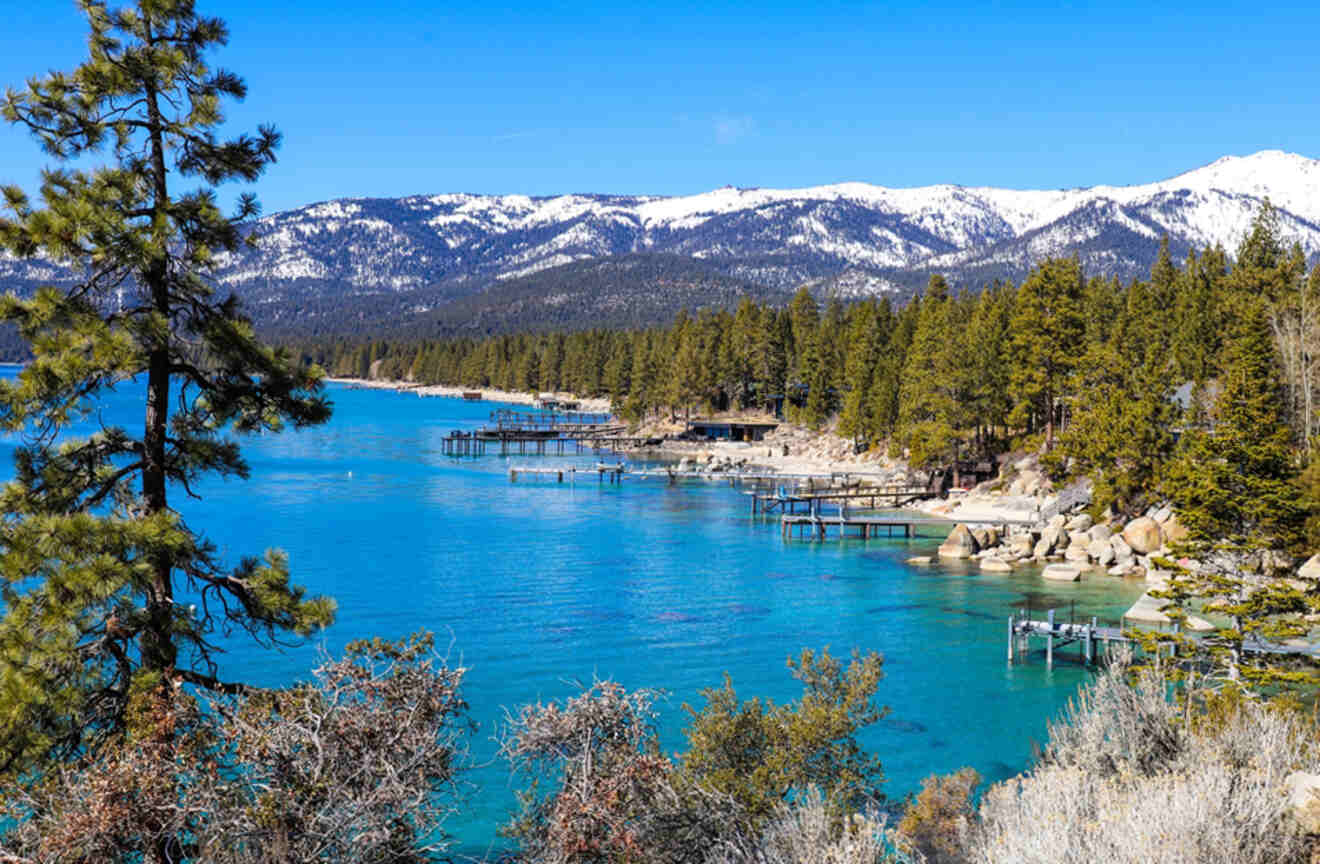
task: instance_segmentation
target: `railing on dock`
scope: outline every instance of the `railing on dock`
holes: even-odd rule
[[[473,432],[455,431],[441,439],[443,454],[451,457],[484,456],[490,453],[502,456],[517,455],[560,455],[611,452],[629,448],[639,448],[652,443],[653,439],[603,434],[587,434],[577,435],[557,434],[553,435],[489,434],[478,430]]]
[[[1097,651],[1102,650],[1107,657],[1113,644],[1139,646],[1139,641],[1129,634],[1134,629],[1148,629],[1143,628],[1102,625],[1094,616],[1087,621],[1078,622],[1071,616],[1067,623],[1056,619],[1056,609],[1047,610],[1047,620],[1032,620],[1029,611],[1022,611],[1008,618],[1007,660],[1011,663],[1026,659],[1030,655],[1032,639],[1043,639],[1046,664],[1052,667],[1056,652],[1072,644],[1078,644],[1082,662],[1089,664],[1097,662]],[[1298,655],[1320,658],[1320,646],[1309,644],[1291,644],[1275,643],[1257,639],[1249,639],[1240,644],[1243,654]],[[1173,633],[1180,633],[1180,625],[1174,622]],[[1193,640],[1207,637],[1192,635]]]
[[[556,429],[566,427],[597,426],[617,425],[617,420],[608,412],[546,411],[524,411],[512,409],[499,409],[490,413],[489,420],[498,427],[513,429]]]
[[[794,514],[804,510],[810,513],[822,512],[824,503],[832,503],[845,513],[849,502],[857,501],[859,509],[875,510],[879,507],[897,509],[907,504],[930,497],[924,486],[887,484],[883,486],[860,486],[842,488],[832,485],[818,486],[795,484],[780,486],[771,493],[754,497],[752,503],[752,515],[769,514],[777,511],[786,514]]]
[[[1079,645],[1080,661],[1088,666],[1097,662],[1097,651],[1102,650],[1107,657],[1113,644],[1129,644],[1135,641],[1125,635],[1122,627],[1101,625],[1095,616],[1081,622],[1074,620],[1066,622],[1056,621],[1056,610],[1049,609],[1046,620],[1032,620],[1025,611],[1009,617],[1008,628],[1007,659],[1011,663],[1027,660],[1033,639],[1043,640],[1047,666],[1053,666],[1056,652],[1072,644]]]

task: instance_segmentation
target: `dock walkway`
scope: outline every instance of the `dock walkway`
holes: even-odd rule
[[[816,474],[788,474],[748,471],[678,471],[668,468],[636,468],[623,463],[613,464],[599,463],[594,466],[571,465],[554,467],[528,466],[510,466],[509,471],[510,480],[515,482],[521,479],[552,479],[557,483],[573,482],[578,475],[613,475],[610,482],[618,482],[625,478],[640,480],[662,480],[672,485],[682,481],[722,482],[735,487],[747,485],[759,488],[778,486],[797,488],[810,484],[855,482],[865,475],[838,473],[829,476]],[[745,493],[752,497],[766,497],[759,491]]]
[[[1047,612],[1047,620],[1032,620],[1028,611],[1008,618],[1007,660],[1012,663],[1029,657],[1032,639],[1043,640],[1046,663],[1052,666],[1057,651],[1073,644],[1079,645],[1081,662],[1091,664],[1096,662],[1098,649],[1108,655],[1112,645],[1119,644],[1133,646],[1139,643],[1128,634],[1133,628],[1100,625],[1095,617],[1083,622],[1070,621],[1066,623],[1056,620],[1055,609]],[[1310,644],[1275,643],[1255,639],[1242,642],[1243,654],[1302,655],[1320,659],[1320,645]],[[1175,623],[1173,633],[1180,629]]]

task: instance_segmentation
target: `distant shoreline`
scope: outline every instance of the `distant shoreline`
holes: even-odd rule
[[[521,405],[535,405],[539,397],[538,393],[487,388],[421,384],[417,382],[336,377],[327,377],[326,381],[344,384],[365,389],[393,390],[399,392],[414,392],[421,397],[463,398],[465,393],[480,392],[482,401]],[[565,393],[555,393],[560,397],[578,402],[582,411],[607,412],[611,410],[610,400],[603,398],[581,398]]]

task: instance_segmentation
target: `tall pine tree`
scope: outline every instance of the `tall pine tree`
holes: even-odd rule
[[[144,0],[117,12],[94,0],[83,0],[90,56],[71,73],[53,72],[5,95],[3,117],[30,132],[62,167],[44,172],[40,205],[12,186],[3,191],[10,215],[0,220],[0,246],[22,256],[42,254],[77,267],[77,283],[65,291],[44,286],[28,301],[10,295],[0,301],[0,318],[18,327],[34,356],[15,381],[0,385],[0,424],[23,435],[14,478],[4,489],[0,542],[0,769],[19,772],[87,752],[124,733],[132,704],[157,704],[188,688],[239,689],[217,669],[216,632],[245,631],[264,644],[309,633],[332,620],[334,604],[290,584],[286,557],[275,551],[226,569],[213,546],[177,512],[176,492],[191,492],[205,475],[247,476],[235,435],[325,422],[330,406],[319,393],[320,372],[260,343],[232,297],[217,296],[206,277],[220,252],[233,252],[245,243],[243,224],[258,212],[254,197],[245,194],[230,217],[218,210],[213,187],[226,181],[254,181],[274,159],[280,135],[271,127],[226,140],[217,137],[223,100],[244,98],[246,88],[235,74],[209,66],[208,53],[228,39],[223,22],[198,15],[191,0]],[[97,398],[116,385],[142,388],[142,424],[134,429],[103,425]],[[88,438],[71,438],[69,426],[79,422],[96,428]],[[101,168],[75,168],[103,159]]]
[[[1188,534],[1182,550],[1199,559],[1200,567],[1178,573],[1163,594],[1180,618],[1194,608],[1219,616],[1226,622],[1199,642],[1184,642],[1184,650],[1208,650],[1228,679],[1252,688],[1317,682],[1320,670],[1312,660],[1251,652],[1259,642],[1276,645],[1310,631],[1304,617],[1320,605],[1315,585],[1306,590],[1282,578],[1288,574],[1271,551],[1293,549],[1300,541],[1307,510],[1294,483],[1296,474],[1290,432],[1283,414],[1276,358],[1265,303],[1261,297],[1241,296],[1236,325],[1223,357],[1222,388],[1214,402],[1208,428],[1189,431],[1184,451],[1170,469],[1166,489]]]

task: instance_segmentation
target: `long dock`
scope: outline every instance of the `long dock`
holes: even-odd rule
[[[851,514],[844,507],[836,514],[826,514],[820,511],[805,513],[786,513],[781,516],[781,533],[785,540],[796,538],[823,541],[829,539],[832,530],[838,540],[850,536],[864,539],[881,536],[893,536],[899,528],[905,538],[918,536],[918,529],[925,527],[937,527],[946,532],[959,521],[921,515],[891,514]],[[1009,527],[1035,525],[1032,520],[995,519],[997,520],[973,521],[968,524],[993,526],[1005,534]]]
[[[1043,640],[1047,666],[1052,666],[1057,652],[1073,644],[1078,645],[1081,663],[1092,664],[1097,662],[1097,652],[1102,649],[1107,656],[1113,644],[1136,645],[1138,641],[1127,634],[1132,629],[1148,629],[1100,625],[1095,617],[1083,622],[1070,621],[1066,623],[1056,620],[1055,609],[1047,611],[1047,620],[1032,620],[1028,611],[1009,617],[1007,629],[1007,660],[1011,663],[1026,659],[1030,655],[1032,639]],[[1243,654],[1304,656],[1320,660],[1320,645],[1275,643],[1255,639],[1242,642]],[[1175,624],[1172,632],[1179,632],[1179,627]]]
[[[883,486],[862,486],[841,489],[832,487],[816,490],[809,490],[780,488],[768,494],[754,496],[752,500],[752,515],[769,514],[777,511],[786,514],[796,514],[804,507],[808,513],[820,513],[822,504],[833,503],[842,511],[846,509],[848,502],[856,501],[872,510],[882,506],[889,509],[898,509],[904,505],[932,496],[927,487],[888,485]]]
[[[821,541],[827,540],[832,529],[839,540],[851,535],[863,539],[881,536],[881,531],[886,536],[894,536],[896,530],[901,530],[901,537],[917,537],[920,527],[938,526],[946,532],[954,523],[949,520],[922,516],[881,515],[823,516],[816,514],[784,514],[781,518],[781,532],[784,539],[803,538]]]
[[[538,466],[513,466],[509,468],[510,481],[516,482],[521,479],[551,479],[558,483],[571,482],[579,475],[597,475],[603,471],[616,475],[615,483],[624,478],[642,480],[662,480],[672,485],[682,481],[722,482],[734,487],[748,485],[759,487],[787,484],[828,483],[832,478],[825,475],[799,474],[787,474],[741,471],[680,471],[664,468],[636,468],[620,463],[613,465],[544,467]],[[853,479],[858,475],[833,475],[840,478]],[[762,494],[754,491],[750,496]]]
[[[610,452],[646,446],[655,442],[649,438],[602,434],[594,432],[549,435],[512,433],[502,434],[477,432],[452,432],[441,440],[443,455],[454,457],[475,457],[489,455],[507,456],[512,455],[559,455]]]

